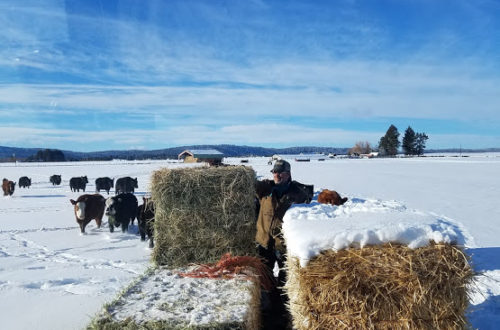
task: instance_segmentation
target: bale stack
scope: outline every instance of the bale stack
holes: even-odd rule
[[[293,319],[294,328],[300,329],[467,329],[465,313],[468,302],[466,286],[472,280],[473,272],[462,249],[452,244],[437,244],[432,242],[428,246],[412,249],[402,245],[388,243],[380,245],[323,252],[312,259],[303,268],[296,257],[289,258],[287,266],[289,271],[286,287],[290,300],[290,309]]]
[[[250,168],[243,166],[165,169],[154,172],[152,176],[152,197],[156,205],[155,220],[155,246],[152,258],[157,265],[167,265],[171,267],[179,267],[192,263],[206,263],[218,261],[223,254],[228,253],[235,255],[253,255],[255,251],[254,243],[255,229],[255,216],[254,191],[255,172]]]

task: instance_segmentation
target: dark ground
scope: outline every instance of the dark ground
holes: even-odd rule
[[[262,325],[262,329],[267,330],[287,330],[292,329],[291,322],[291,317],[285,305],[286,301],[286,296],[281,295],[282,291],[277,289],[270,292],[262,290],[261,297],[261,305]]]

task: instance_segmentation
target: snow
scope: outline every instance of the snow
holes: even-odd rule
[[[283,232],[287,245],[288,255],[299,258],[301,266],[306,266],[308,261],[322,251],[329,250],[336,251],[350,247],[363,247],[367,245],[375,245],[392,242],[400,243],[412,248],[416,248],[428,245],[430,240],[437,242],[454,243],[464,246],[466,233],[462,233],[458,225],[447,220],[421,211],[408,209],[400,203],[393,201],[364,200],[357,198],[352,198],[342,206],[335,206],[328,204],[320,204],[315,201],[308,205],[304,204],[294,205],[284,216]]]
[[[181,325],[185,327],[200,325],[207,325],[215,323],[231,323],[235,322],[244,324],[245,317],[250,311],[254,283],[243,278],[223,279],[205,279],[185,277],[180,276],[178,272],[163,268],[153,270],[152,274],[143,278],[131,288],[111,306],[109,312],[115,322],[124,321],[131,317],[136,325],[153,320],[157,321],[162,320],[170,324]]]
[[[151,250],[137,237],[137,221],[128,233],[109,232],[106,217],[102,228],[98,229],[93,221],[86,227],[87,235],[80,235],[69,199],[75,199],[83,193],[71,192],[68,183],[72,176],[88,175],[87,192],[93,193],[95,178],[103,176],[117,178],[125,176],[137,177],[140,184],[135,196],[149,195],[150,174],[161,167],[198,166],[194,164],[181,164],[175,161],[110,161],[105,162],[53,163],[0,163],[0,176],[16,181],[25,175],[33,179],[31,189],[16,188],[14,195],[7,197],[0,196],[0,312],[3,329],[80,329],[85,327],[106,302],[110,302],[126,287],[149,267]],[[431,237],[442,236],[442,240],[454,240],[465,245],[467,253],[471,254],[474,268],[480,273],[473,288],[469,318],[474,328],[495,329],[500,321],[500,211],[498,197],[500,159],[499,154],[484,154],[467,157],[450,157],[375,159],[326,159],[322,161],[298,162],[284,156],[292,164],[292,178],[306,184],[314,184],[316,193],[325,188],[335,190],[350,200],[342,207],[310,205],[305,212],[316,212],[324,219],[319,222],[339,222],[356,229],[360,235],[355,238],[342,233],[342,227],[329,229],[337,235],[339,247],[355,241],[361,245],[393,236],[411,243],[417,237]],[[269,157],[245,158],[261,178],[271,178]],[[303,255],[305,260],[322,246],[297,238],[297,254]],[[374,221],[372,216],[392,222],[396,221],[402,230],[385,230],[377,221],[369,232],[367,222]],[[61,173],[64,182],[59,186],[51,186],[49,176]],[[423,235],[404,234],[405,228],[419,228]],[[224,162],[239,165],[241,158],[229,158]],[[173,297],[181,294],[173,289]]]

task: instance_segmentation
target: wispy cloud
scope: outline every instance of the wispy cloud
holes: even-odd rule
[[[445,2],[384,2],[376,5],[351,1],[305,3],[301,1],[277,2],[272,1],[232,2],[216,5],[201,1],[150,1],[139,5],[134,2],[102,2],[100,7],[85,1],[66,2],[50,1],[42,5],[37,2],[13,1],[0,3],[0,24],[7,27],[0,31],[0,110],[6,127],[24,128],[27,136],[39,135],[37,141],[47,138],[47,143],[81,143],[68,129],[74,122],[102,148],[122,129],[131,140],[120,139],[122,147],[157,144],[160,135],[167,144],[199,143],[207,139],[221,143],[300,144],[313,142],[323,133],[349,146],[358,140],[378,141],[381,124],[401,123],[431,127],[437,138],[429,140],[429,146],[439,140],[445,148],[454,139],[438,138],[439,133],[471,134],[479,137],[484,134],[484,146],[496,141],[495,127],[500,127],[499,104],[500,66],[496,55],[499,50],[499,5],[491,0],[472,4],[467,1]],[[297,141],[266,136],[265,129],[293,129],[301,134]],[[195,129],[194,136],[181,135],[178,129]],[[30,140],[11,136],[20,145]],[[438,129],[436,123],[444,124],[443,131]],[[164,132],[175,132],[171,137]]]
[[[500,99],[498,88],[500,78],[479,76],[481,68],[452,68],[431,66],[397,65],[378,63],[374,64],[355,62],[346,62],[333,65],[302,62],[240,70],[233,68],[231,77],[216,77],[204,86],[133,86],[71,85],[0,85],[0,101],[4,107],[21,108],[31,108],[35,111],[77,111],[100,110],[105,112],[167,114],[181,111],[192,116],[203,116],[209,112],[211,116],[243,116],[248,118],[270,114],[289,116],[314,116],[320,118],[371,117],[377,118],[394,117],[500,121],[500,115],[497,110]],[[272,79],[266,79],[265,75],[271,75]],[[230,81],[225,84],[221,80]]]
[[[0,127],[0,138],[6,145],[17,145],[21,143],[27,147],[53,146],[58,148],[79,151],[92,151],[117,149],[159,149],[173,146],[197,144],[240,144],[270,147],[279,147],[308,145],[338,147],[349,147],[358,141],[369,141],[374,147],[385,131],[371,132],[353,130],[310,128],[299,125],[275,124],[259,124],[212,127],[198,125],[169,127],[165,129],[152,129],[144,130],[132,129],[122,130],[118,141],[116,133],[103,130],[95,131],[83,131],[76,129],[67,130],[39,129],[12,127]],[[441,148],[445,146],[449,148],[483,148],[487,146],[499,145],[500,140],[499,136],[488,136],[473,134],[429,134],[430,139],[427,148],[432,149]]]

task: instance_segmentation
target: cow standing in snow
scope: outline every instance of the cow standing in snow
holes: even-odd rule
[[[338,206],[343,205],[348,199],[347,197],[341,198],[341,196],[335,191],[324,189],[318,196],[318,201],[319,203],[330,204]]]
[[[146,234],[149,239],[149,247],[152,248],[154,247],[153,237],[154,235],[154,227],[155,209],[153,201],[149,198],[143,197],[143,204],[138,207],[138,211],[137,215],[139,231],[142,241],[146,241]]]
[[[95,180],[96,192],[100,192],[101,189],[106,191],[109,196],[109,191],[114,185],[114,179],[112,179],[108,177],[100,177]]]
[[[118,178],[115,187],[115,195],[122,193],[134,193],[136,187],[137,189],[138,187],[138,182],[137,178],[134,179],[130,177],[128,177]]]
[[[113,233],[115,225],[117,227],[121,226],[123,232],[127,232],[128,230],[129,223],[134,220],[137,214],[138,203],[137,199],[133,194],[129,193],[125,193],[112,197],[108,198],[106,201],[106,209],[105,213],[108,217],[109,229]]]
[[[82,189],[84,193],[85,191],[86,185],[88,182],[87,176],[83,176],[79,177],[72,177],[69,182],[71,191],[75,191],[79,192],[80,189]]]
[[[49,180],[52,184],[53,185],[60,185],[61,183],[61,175],[54,175],[50,176]]]
[[[31,185],[31,178],[28,178],[27,176],[23,176],[19,178],[18,183],[19,187],[22,188],[28,187],[28,189]]]
[[[73,206],[74,204],[74,211],[77,223],[79,224],[82,234],[84,234],[86,225],[93,219],[95,219],[98,228],[101,228],[102,218],[104,214],[105,204],[106,201],[104,197],[99,194],[84,194],[79,197],[76,201],[72,199],[70,201]]]
[[[4,195],[5,196],[11,196],[14,192],[16,183],[5,178],[4,178],[2,182],[2,187]]]

